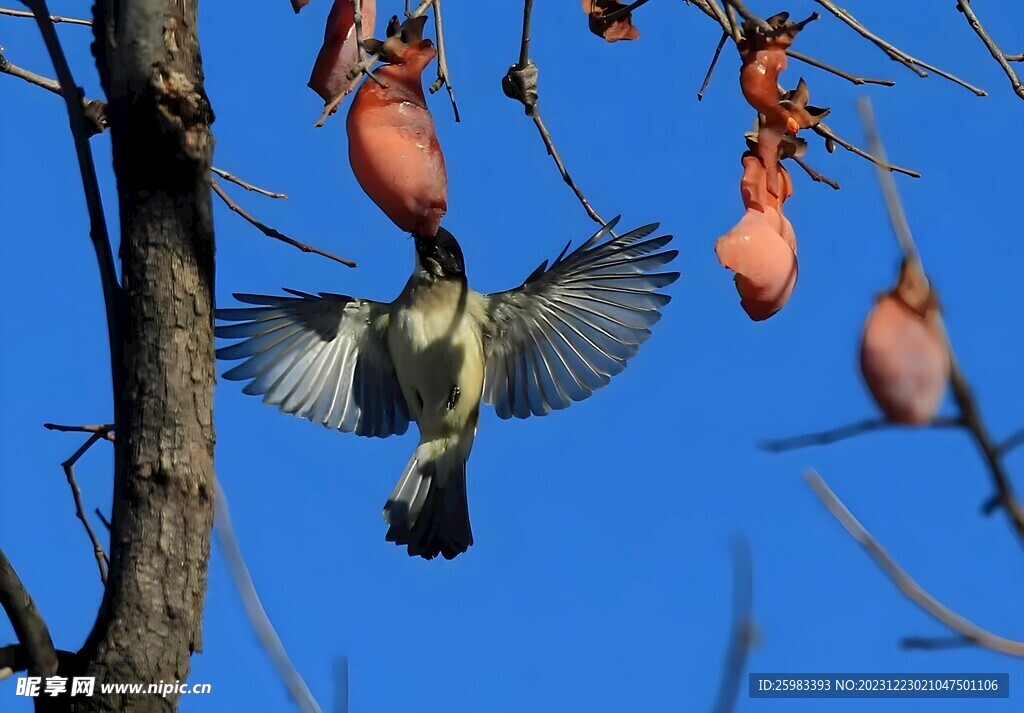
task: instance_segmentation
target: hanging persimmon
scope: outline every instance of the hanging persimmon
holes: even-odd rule
[[[358,63],[359,57],[354,18],[354,6],[352,0],[335,0],[328,17],[323,44],[316,59],[308,85],[328,103],[340,95],[350,93],[359,79],[348,79],[349,74]],[[361,24],[364,41],[372,37],[375,23],[376,0],[361,0]],[[295,12],[302,8],[299,4]]]
[[[426,17],[412,18],[401,25],[394,16],[388,26],[388,38],[382,43],[370,41],[385,64],[374,71],[379,83],[367,78],[360,87],[351,105],[347,119],[350,164],[360,186],[381,210],[402,230],[429,237],[434,236],[447,209],[447,177],[445,163],[432,117],[426,103],[421,76],[423,70],[437,55],[431,40],[422,39]]]
[[[789,14],[784,12],[766,19],[772,31],[765,31],[750,20],[743,24],[743,38],[738,45],[742,62],[740,73],[740,86],[745,99],[762,116],[758,138],[759,156],[767,171],[768,189],[774,196],[779,194],[777,165],[779,145],[784,135],[795,135],[799,130],[812,127],[828,114],[828,110],[807,106],[809,91],[803,79],[799,81],[797,88],[791,92],[783,92],[779,85],[780,75],[787,65],[786,49],[790,47],[798,33],[810,22],[817,18],[816,13],[800,23],[788,22]]]
[[[782,205],[792,192],[791,179],[783,167],[777,167],[783,183],[777,197],[768,191],[766,170],[759,157],[749,150],[742,158],[744,173],[741,182],[741,195],[746,211],[739,223],[716,241],[715,251],[720,263],[735,273],[734,281],[741,300],[741,306],[753,321],[762,321],[776,314],[788,301],[796,284],[798,269],[795,234],[791,224],[782,213]]]
[[[949,381],[951,364],[938,305],[927,279],[915,263],[904,261],[897,287],[880,297],[866,320],[862,336],[860,356],[862,374],[870,392],[889,421],[904,424],[924,424],[935,418]]]

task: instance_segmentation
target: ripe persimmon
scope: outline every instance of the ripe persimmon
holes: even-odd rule
[[[374,71],[383,86],[368,78],[361,85],[350,108],[347,119],[350,164],[360,186],[381,210],[402,230],[430,237],[434,236],[447,209],[447,177],[445,163],[432,117],[426,103],[421,76],[423,69],[437,56],[433,44],[421,36],[426,17],[418,17],[399,25],[396,17],[391,20],[388,40],[373,44],[385,64]]]
[[[934,419],[942,400],[950,377],[950,358],[943,330],[938,306],[925,277],[914,264],[905,261],[897,287],[881,296],[867,318],[862,335],[860,358],[862,372],[870,392],[889,421],[906,424],[922,424]]]

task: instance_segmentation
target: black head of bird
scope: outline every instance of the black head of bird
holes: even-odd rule
[[[455,237],[443,227],[439,227],[436,237],[426,237],[417,234],[413,234],[418,258],[423,268],[430,274],[439,278],[466,279],[464,258],[461,248]]]

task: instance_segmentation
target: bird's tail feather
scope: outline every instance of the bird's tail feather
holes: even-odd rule
[[[464,552],[473,544],[469,515],[466,485],[466,459],[459,448],[438,449],[438,442],[426,442],[419,445],[411,458],[384,508],[384,519],[390,525],[385,539],[400,545],[407,545],[409,555],[431,559],[440,554],[449,560]]]

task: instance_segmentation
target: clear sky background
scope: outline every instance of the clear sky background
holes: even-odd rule
[[[980,625],[1011,638],[1024,639],[1024,558],[1003,517],[978,515],[993,486],[969,438],[960,432],[888,432],[779,456],[758,451],[758,440],[829,428],[877,414],[855,368],[861,326],[876,294],[892,284],[899,262],[871,165],[841,150],[830,157],[813,135],[808,161],[844,186],[836,193],[793,169],[796,193],[786,208],[799,236],[800,280],[789,306],[769,322],[754,324],[741,312],[730,275],[714,259],[714,239],[741,218],[739,157],[753,114],[738,92],[736,52],[729,47],[703,103],[694,98],[719,33],[699,11],[674,0],[659,0],[638,12],[639,42],[608,45],[588,32],[577,1],[536,3],[533,37],[544,115],[567,164],[597,210],[629,227],[660,220],[681,253],[666,315],[626,372],[590,400],[546,417],[504,423],[486,408],[468,473],[475,546],[454,561],[422,561],[385,542],[381,508],[415,443],[415,433],[383,441],[338,434],[266,408],[230,381],[216,387],[217,471],[230,499],[235,526],[264,604],[294,661],[323,705],[332,706],[332,663],[348,655],[354,713],[707,711],[717,690],[731,620],[731,537],[749,538],[755,562],[755,608],[761,639],[749,669],[785,672],[1010,672],[1012,699],[979,701],[740,701],[740,711],[1019,711],[1024,709],[1024,664],[973,647],[924,653],[901,650],[900,637],[949,633],[904,598],[815,499],[800,475],[813,465],[902,565],[935,596]],[[7,76],[0,79],[0,242],[6,303],[1,313],[0,541],[45,615],[58,647],[77,649],[91,626],[102,593],[96,567],[59,466],[83,438],[44,431],[42,422],[97,423],[111,418],[102,300],[64,108],[56,97]],[[938,78],[918,79],[828,15],[800,37],[798,49],[851,71],[898,80],[895,88],[858,88],[795,62],[783,77],[790,87],[803,75],[836,132],[863,144],[854,98],[871,95],[892,159],[926,176],[898,181],[926,264],[942,296],[953,341],[991,427],[999,439],[1024,424],[1024,331],[1021,327],[1020,130],[1024,106],[951,2],[858,3],[857,16],[901,47],[990,90],[984,99]],[[362,193],[348,168],[343,110],[322,129],[312,128],[323,102],[306,86],[330,2],[316,0],[297,18],[285,0],[202,3],[200,24],[207,88],[217,115],[215,164],[291,197],[278,202],[226,186],[242,206],[282,231],[360,262],[354,271],[264,238],[217,202],[218,300],[228,306],[234,291],[275,293],[283,286],[391,300],[406,283],[414,248]],[[446,11],[449,60],[464,122],[456,126],[444,92],[430,99],[450,173],[448,228],[463,242],[471,285],[484,292],[513,288],[540,262],[595,228],[555,170],[523,108],[502,95],[499,79],[519,54],[521,3],[451,3]],[[183,701],[190,713],[275,713],[293,708],[247,622],[219,551],[213,549],[201,655],[194,656],[191,681],[213,683],[213,695]],[[0,17],[0,39],[11,62],[53,76],[33,22]],[[78,476],[88,506],[110,512],[111,450],[100,443],[79,463]],[[79,82],[100,98],[87,28],[59,27]],[[1007,1],[977,7],[1007,51],[1017,52],[1024,11]],[[112,232],[117,235],[116,193],[106,134],[93,140]],[[0,710],[30,711],[10,680],[0,684]],[[89,3],[53,1],[52,12],[83,16]],[[1024,490],[1024,447],[1006,460]],[[814,6],[806,0],[784,6],[801,17]],[[756,1],[763,16],[783,7]],[[0,643],[14,640],[4,619]],[[401,7],[381,1],[381,15]]]

